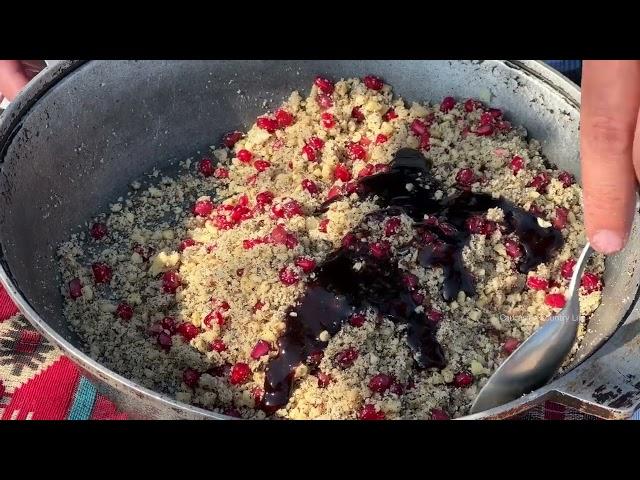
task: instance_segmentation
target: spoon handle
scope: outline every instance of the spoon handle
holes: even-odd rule
[[[580,279],[581,281],[582,274],[587,262],[593,251],[593,250],[589,242],[587,242],[582,251],[580,255],[574,268],[570,284],[569,285],[566,296],[569,298],[573,297],[575,289],[579,287]]]

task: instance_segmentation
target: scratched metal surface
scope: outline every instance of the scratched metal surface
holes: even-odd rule
[[[145,389],[99,365],[82,352],[81,345],[67,327],[62,315],[55,255],[56,246],[95,213],[105,208],[110,200],[126,192],[128,183],[157,166],[170,170],[173,162],[203,151],[229,129],[245,129],[259,113],[283,100],[294,89],[306,90],[319,71],[334,78],[375,73],[385,78],[408,101],[440,100],[443,96],[477,97],[503,109],[510,120],[526,126],[531,136],[541,140],[544,154],[558,166],[578,175],[579,89],[559,75],[535,62],[509,61],[153,61],[113,61],[61,62],[41,73],[0,118],[0,279],[31,322],[88,372],[128,410],[150,418],[221,418],[216,414],[175,402],[160,394]],[[640,249],[640,235],[632,235],[632,249],[608,262],[604,303],[592,320],[592,327],[578,358],[587,361],[554,383],[515,403],[480,415],[498,417],[512,415],[563,387],[567,398],[583,400],[590,390],[613,416],[635,400],[627,383],[604,366],[627,360],[615,354],[598,361],[588,357],[616,330],[636,299],[640,275],[636,265]],[[604,385],[565,383],[577,374],[599,378]],[[621,345],[628,354],[638,348],[634,338]]]

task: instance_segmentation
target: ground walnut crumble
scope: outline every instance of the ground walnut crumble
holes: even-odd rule
[[[133,182],[130,193],[59,249],[67,319],[85,342],[87,353],[108,367],[149,388],[174,395],[178,400],[242,418],[440,419],[464,415],[478,391],[498,364],[549,315],[560,309],[578,252],[585,242],[580,189],[570,174],[546,167],[536,140],[526,141],[524,129],[511,127],[499,111],[472,99],[459,102],[448,96],[438,105],[405,104],[376,76],[334,82],[318,76],[306,100],[295,91],[277,112],[261,116],[246,134],[231,131],[209,157],[181,163],[182,173],[172,179],[153,172],[145,182]],[[337,252],[352,252],[344,283],[379,259],[382,270],[370,275],[372,284],[396,274],[402,285],[388,286],[413,309],[402,322],[384,310],[380,283],[361,308],[341,304],[343,318],[330,318],[335,304],[309,314],[305,301],[331,269],[330,261]],[[438,203],[462,195],[497,200],[485,213],[469,215],[458,226],[436,216],[412,217],[408,210],[388,208],[382,201],[387,193],[366,194],[366,187],[396,174],[394,158],[409,148],[429,167],[402,186],[409,197],[421,192]],[[509,228],[510,207],[534,219],[536,231],[553,236],[556,242],[543,261],[532,261],[528,245]],[[594,255],[581,281],[581,313],[587,318],[600,304],[604,258]],[[452,267],[444,261],[428,263],[437,246],[451,246],[461,224],[466,236],[459,245],[459,271],[469,278],[446,290]],[[302,345],[294,330],[317,313],[315,336]]]

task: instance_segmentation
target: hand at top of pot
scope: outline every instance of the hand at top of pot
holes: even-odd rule
[[[5,97],[11,102],[22,89],[44,66],[44,62],[40,60],[0,60],[0,101]]]
[[[622,249],[627,241],[631,227],[636,199],[637,182],[640,177],[640,124],[638,117],[640,106],[640,61],[634,60],[595,61],[584,61],[582,82],[581,113],[581,146],[582,180],[584,195],[585,225],[589,240],[595,250],[607,254],[614,253]]]

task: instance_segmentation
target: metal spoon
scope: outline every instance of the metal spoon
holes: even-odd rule
[[[579,297],[580,281],[585,264],[593,251],[588,242],[576,263],[569,287],[566,294],[567,302],[560,312],[552,316],[512,353],[491,376],[476,398],[471,408],[471,413],[481,412],[506,403],[532,391],[548,382],[558,370],[574,345],[580,320]]]

